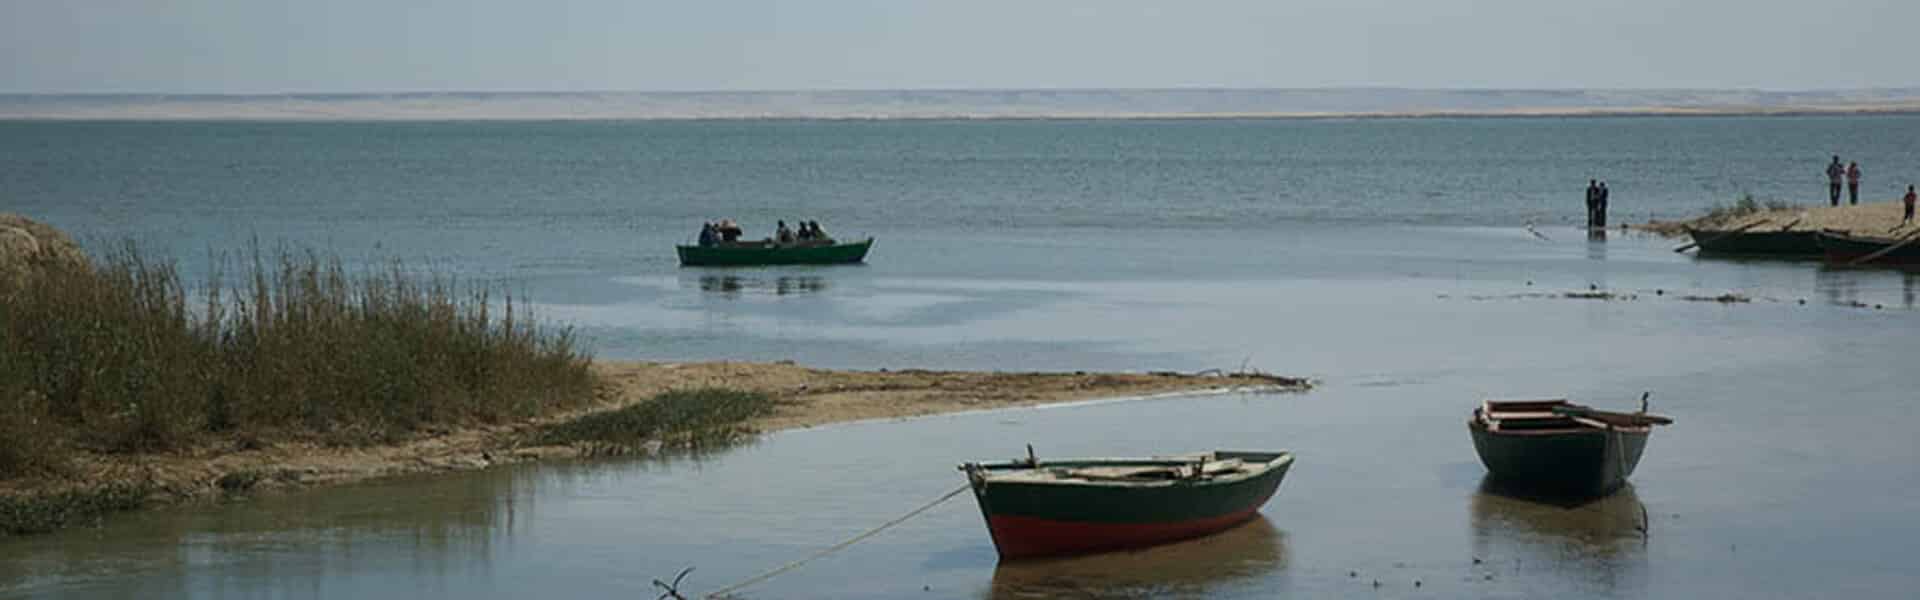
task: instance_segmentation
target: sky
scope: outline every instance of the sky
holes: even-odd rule
[[[726,90],[1411,87],[1416,88],[1648,88],[1804,90],[1920,86],[1920,0],[1577,0],[927,0],[0,0],[0,93],[186,93],[241,94],[432,91],[687,91]]]

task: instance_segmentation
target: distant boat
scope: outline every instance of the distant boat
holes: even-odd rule
[[[675,246],[681,266],[754,266],[777,265],[825,265],[862,263],[874,240],[870,237],[865,240],[851,243],[831,243],[816,245],[780,245],[763,242],[727,242],[712,246],[682,245]]]
[[[1488,401],[1474,410],[1468,425],[1477,454],[1492,476],[1505,484],[1575,496],[1599,496],[1609,494],[1621,486],[1637,467],[1653,425],[1671,425],[1671,418],[1644,413],[1623,413],[1602,411],[1560,400]]]
[[[1029,453],[1029,459],[963,464],[998,554],[1004,560],[1088,553],[1142,547],[1207,535],[1252,519],[1280,484],[1294,459],[1289,451],[1255,452],[1218,451],[1180,456],[1145,458],[1102,458],[1049,461],[1036,461]]]
[[[1914,241],[1913,236],[1919,233],[1897,238],[1863,236],[1834,232],[1819,232],[1818,245],[1823,249],[1825,258],[1829,263],[1850,264],[1860,259],[1872,256],[1865,264],[1872,265],[1920,265],[1920,242]]]
[[[1687,230],[1702,254],[1751,257],[1816,259],[1822,256],[1822,249],[1817,240],[1819,232],[1811,230],[1795,231],[1749,231],[1718,229],[1698,229],[1688,228]]]

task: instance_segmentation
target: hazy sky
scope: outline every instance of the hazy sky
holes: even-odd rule
[[[1333,86],[1619,88],[1848,88],[1920,86],[1920,0],[1849,0],[1794,2],[1775,0],[1058,0],[675,0],[0,0],[0,92],[183,92],[240,93],[475,90],[712,90],[964,88],[1313,87]]]

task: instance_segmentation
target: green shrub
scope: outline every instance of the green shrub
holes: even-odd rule
[[[1707,221],[1719,222],[1767,211],[1780,211],[1794,209],[1795,205],[1784,201],[1770,200],[1762,202],[1749,193],[1743,195],[1737,200],[1731,204],[1717,204],[1710,209],[1705,217]]]
[[[533,442],[542,445],[571,444],[581,443],[611,450],[594,453],[617,453],[618,449],[632,450],[650,441],[659,441],[665,444],[697,446],[726,441],[745,431],[743,423],[755,417],[771,414],[776,402],[764,393],[714,388],[697,390],[671,391],[621,409],[590,414],[573,420],[544,427],[534,435]]]

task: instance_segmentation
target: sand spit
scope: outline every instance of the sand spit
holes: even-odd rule
[[[908,370],[852,371],[808,368],[791,363],[700,362],[696,363],[614,362],[599,362],[593,366],[602,383],[592,408],[509,424],[435,430],[398,444],[347,448],[294,441],[255,440],[182,452],[137,455],[85,454],[75,457],[69,475],[57,480],[19,480],[0,482],[0,495],[16,499],[134,487],[143,490],[139,504],[152,505],[221,498],[259,491],[344,483],[391,476],[484,468],[499,464],[585,455],[585,446],[523,446],[532,429],[591,413],[629,406],[668,390],[719,387],[768,393],[781,403],[776,413],[748,423],[751,429],[762,432],[860,420],[895,418],[984,409],[1038,405],[1094,399],[1237,388],[1303,392],[1312,385],[1306,380],[1259,373],[1033,373]]]
[[[1628,227],[1670,237],[1685,236],[1687,228],[1726,230],[1735,229],[1755,223],[1762,223],[1746,230],[1755,232],[1779,231],[1790,225],[1794,231],[1835,230],[1857,235],[1876,236],[1896,236],[1909,234],[1916,230],[1915,226],[1902,224],[1903,206],[1896,200],[1837,206],[1806,206],[1775,210],[1765,210],[1739,215],[1719,216],[1709,215],[1681,221],[1653,221]]]

